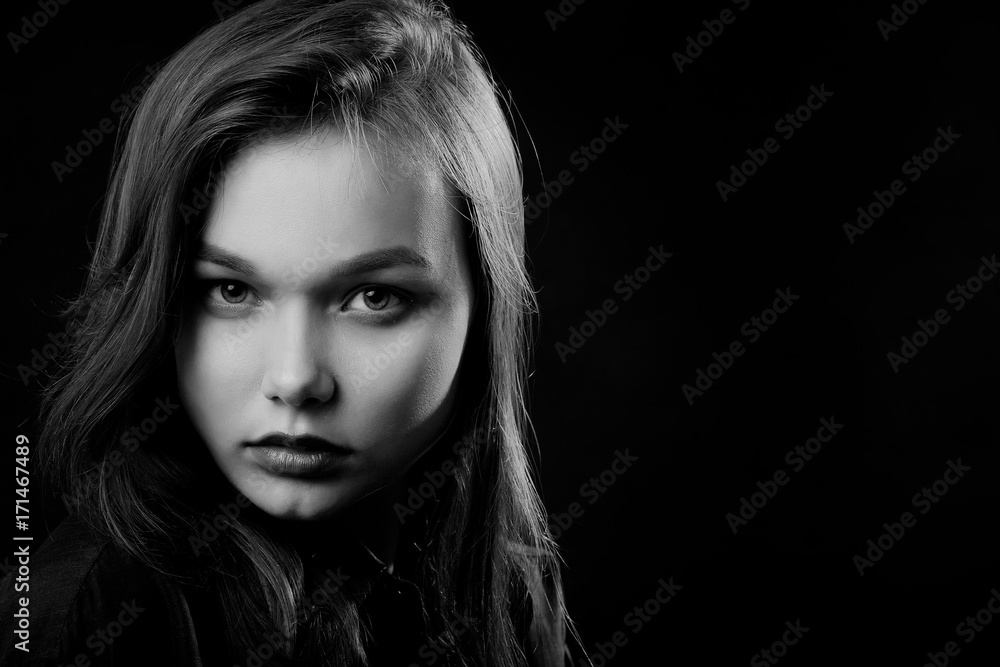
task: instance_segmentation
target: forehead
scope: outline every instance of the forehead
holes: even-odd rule
[[[458,203],[437,169],[416,167],[413,160],[393,158],[391,152],[353,141],[335,129],[315,135],[270,139],[248,146],[231,160],[223,174],[220,192],[211,204],[201,240],[258,262],[265,270],[283,271],[315,254],[317,246],[336,248],[333,259],[398,245],[410,247],[437,264],[447,259],[460,235],[460,217],[456,210]]]

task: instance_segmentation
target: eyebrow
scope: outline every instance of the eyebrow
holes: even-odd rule
[[[431,269],[431,263],[423,256],[407,246],[395,246],[362,253],[345,261],[329,274],[333,276],[351,276],[401,266],[413,266],[423,269]],[[254,263],[238,255],[213,244],[205,244],[195,258],[199,261],[209,262],[249,276],[258,276],[258,270]]]

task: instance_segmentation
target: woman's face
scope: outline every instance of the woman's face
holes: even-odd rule
[[[393,483],[430,447],[448,420],[455,399],[459,366],[471,319],[473,288],[456,201],[433,170],[395,172],[333,130],[320,136],[270,140],[242,151],[226,169],[220,194],[213,200],[185,296],[186,305],[176,355],[181,400],[225,477],[257,506],[276,518],[316,519],[328,516]]]

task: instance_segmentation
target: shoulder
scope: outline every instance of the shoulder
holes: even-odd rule
[[[60,524],[36,554],[30,546],[26,554],[17,556],[14,570],[0,582],[0,626],[15,625],[4,630],[0,645],[0,661],[5,665],[96,665],[157,664],[157,656],[166,662],[168,653],[197,655],[193,631],[182,592],[163,576],[130,558],[110,541],[100,537],[79,519],[71,518]],[[28,576],[19,575],[18,567],[26,565]],[[191,661],[168,664],[199,664],[194,656]],[[14,630],[27,630],[19,636]]]

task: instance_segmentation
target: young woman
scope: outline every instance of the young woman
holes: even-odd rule
[[[16,649],[5,632],[3,664],[336,665],[564,665],[568,629],[555,547],[530,472],[524,386],[534,300],[525,268],[520,163],[497,93],[469,37],[440,5],[408,0],[263,0],[207,31],[175,55],[156,77],[133,115],[111,182],[86,288],[71,314],[80,322],[63,373],[47,392],[38,456],[63,488],[72,513],[33,560],[31,654]],[[3,605],[14,598],[8,576]]]

